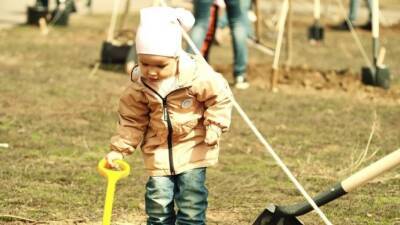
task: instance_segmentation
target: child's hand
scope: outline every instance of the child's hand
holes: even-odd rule
[[[218,141],[221,134],[221,130],[218,126],[214,125],[208,125],[206,128],[206,134],[204,142],[208,145],[212,146],[213,145],[217,144]]]
[[[119,169],[119,165],[113,161],[116,160],[122,160],[124,156],[121,152],[115,151],[111,151],[105,156],[106,162],[106,167],[110,169]]]

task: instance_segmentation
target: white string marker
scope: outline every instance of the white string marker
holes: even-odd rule
[[[280,56],[280,52],[282,44],[283,37],[285,25],[286,20],[289,6],[288,0],[284,0],[283,4],[282,5],[282,9],[279,20],[278,25],[278,37],[276,45],[274,59],[272,68],[276,70],[278,69],[279,58]]]
[[[338,4],[340,10],[342,14],[342,15],[350,29],[351,34],[356,43],[356,44],[360,51],[363,57],[365,62],[373,75],[375,72],[375,68],[368,57],[364,48],[358,36],[357,35],[351,22],[347,16],[345,8],[344,8],[342,0],[336,0]]]
[[[279,66],[279,61],[281,48],[282,46],[283,38],[285,27],[286,20],[289,8],[289,4],[288,0],[284,0],[282,6],[280,17],[278,23],[278,35],[276,44],[274,57],[272,67],[271,86],[271,90],[274,92],[278,92],[277,85],[279,78],[279,72],[278,74]]]

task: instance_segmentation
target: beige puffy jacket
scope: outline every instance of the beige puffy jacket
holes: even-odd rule
[[[132,82],[122,94],[119,106],[119,122],[116,136],[111,138],[111,149],[129,154],[132,152],[125,145],[127,144],[135,149],[140,143],[146,169],[150,176],[161,176],[178,174],[190,169],[210,166],[218,163],[219,148],[218,143],[212,146],[207,145],[204,141],[207,128],[224,132],[230,127],[232,104],[229,98],[232,94],[228,84],[221,74],[215,72],[200,58],[183,53],[179,60],[179,71],[177,88],[168,93],[164,98],[158,92],[157,88],[146,83],[141,78],[139,66],[132,71]]]

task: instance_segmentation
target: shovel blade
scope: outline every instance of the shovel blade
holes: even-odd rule
[[[257,218],[253,225],[304,225],[301,221],[294,216],[286,215],[281,215],[276,212],[276,207],[273,205],[271,205],[265,209]]]

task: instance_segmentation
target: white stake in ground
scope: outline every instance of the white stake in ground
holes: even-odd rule
[[[365,50],[358,36],[357,35],[351,22],[347,16],[346,13],[346,11],[343,5],[342,0],[336,0],[338,4],[340,10],[344,19],[345,19],[346,23],[350,29],[350,32],[352,36],[356,43],[356,44],[360,51],[366,64],[367,64],[368,68],[372,74],[374,71],[374,67],[367,55]]]
[[[373,81],[373,85],[381,87],[387,90],[390,86],[390,72],[388,68],[383,64],[383,61],[385,53],[385,49],[383,48],[380,49],[379,42],[379,31],[380,19],[379,0],[373,0],[372,3],[372,30],[373,60],[375,68],[375,72],[372,76]],[[378,54],[379,51],[379,56]]]
[[[282,45],[283,35],[284,33],[287,14],[288,14],[289,4],[288,0],[284,0],[282,6],[280,17],[278,23],[278,36],[275,49],[275,53],[272,68],[272,73],[271,80],[270,85],[271,83],[271,90],[274,92],[278,92],[277,85],[279,78],[279,61],[280,53]]]
[[[255,30],[256,42],[259,43],[261,42],[261,29],[262,21],[260,5],[260,0],[253,0],[252,2],[253,4],[256,17],[255,26]]]
[[[320,0],[314,0],[314,11],[313,9],[314,17],[314,22],[312,26],[308,28],[308,38],[311,44],[316,44],[324,39],[324,30],[322,26],[320,24],[320,19],[321,9]]]
[[[292,23],[293,11],[292,4],[292,0],[289,0],[288,3],[288,12],[286,26],[287,31],[286,34],[286,58],[285,67],[288,71],[290,69],[292,62],[292,56],[293,40]]]
[[[377,61],[379,46],[379,0],[373,0],[372,3],[372,28],[373,54],[373,62],[376,70]]]
[[[119,9],[120,9],[121,1],[122,0],[114,0],[113,6],[113,10],[112,12],[110,25],[108,30],[107,41],[111,43],[114,39],[114,34],[117,21],[117,17]]]

